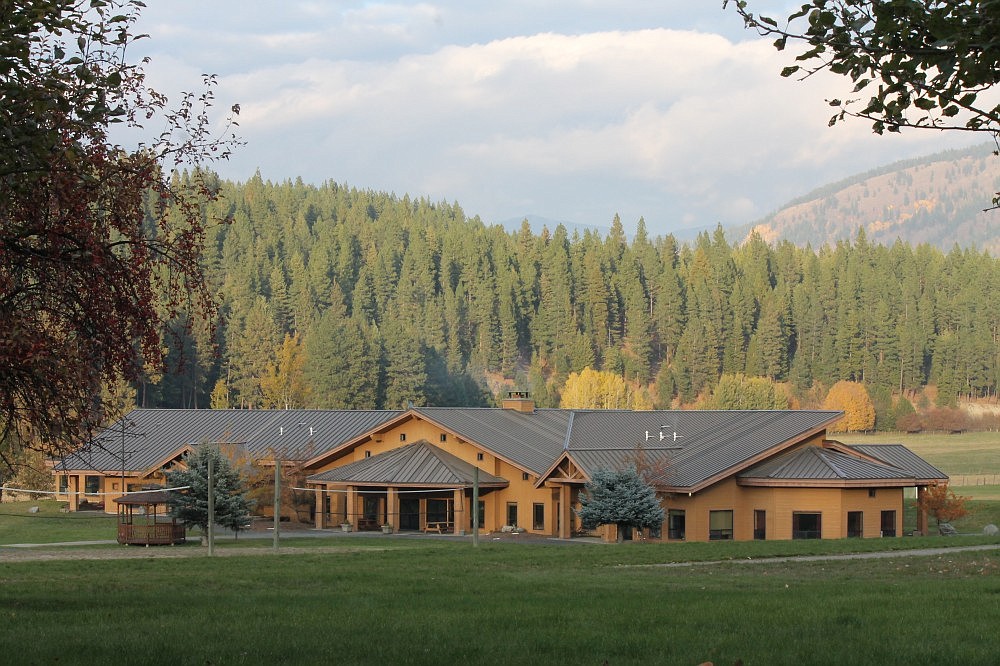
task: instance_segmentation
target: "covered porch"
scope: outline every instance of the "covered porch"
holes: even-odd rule
[[[307,482],[314,487],[316,495],[316,528],[323,529],[339,525],[354,531],[415,531],[460,534],[472,529],[473,517],[471,506],[477,468],[473,465],[422,440],[409,445],[308,477]],[[480,528],[490,529],[484,523],[486,497],[494,490],[510,485],[505,480],[478,469]]]

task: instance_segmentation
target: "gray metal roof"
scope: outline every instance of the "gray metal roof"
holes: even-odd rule
[[[749,461],[783,444],[791,444],[839,419],[843,413],[838,411],[660,411],[638,412],[576,411],[567,450],[589,476],[604,461],[611,461],[610,451],[618,451],[624,460],[640,448],[668,460],[668,473],[662,485],[679,488],[695,487],[730,470],[734,472]]]
[[[870,462],[861,458],[816,446],[806,446],[776,457],[738,474],[739,479],[803,480],[834,480],[853,481],[895,479],[912,480],[913,474],[896,467]]]
[[[345,482],[360,485],[365,484],[407,486],[470,486],[473,482],[475,466],[423,440],[419,441],[315,475],[308,477],[307,482]],[[479,484],[483,486],[496,487],[508,486],[508,481],[479,470]]]
[[[570,410],[540,409],[532,413],[524,413],[507,409],[485,408],[418,408],[413,411],[481,445],[496,454],[537,475],[545,471],[562,451],[570,415]]]
[[[891,466],[904,470],[919,480],[948,480],[948,476],[902,444],[882,444],[856,445],[844,445],[863,454],[880,460]]]
[[[136,409],[96,436],[89,445],[55,463],[54,470],[111,472],[122,471],[124,450],[124,471],[129,472],[142,472],[158,467],[186,446],[204,443],[234,444],[244,446],[254,457],[269,456],[271,448],[278,450],[286,460],[301,460],[336,446],[402,413],[398,411],[297,410],[208,410],[186,409]]]

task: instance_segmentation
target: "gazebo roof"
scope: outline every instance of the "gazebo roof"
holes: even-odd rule
[[[167,504],[174,495],[173,491],[162,489],[145,491],[133,492],[114,499],[114,501],[120,505],[140,505]]]

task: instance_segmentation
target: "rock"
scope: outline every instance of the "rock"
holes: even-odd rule
[[[987,536],[995,536],[1000,533],[1000,529],[996,525],[991,523],[986,525],[983,529],[983,533]]]
[[[938,525],[939,533],[943,536],[954,536],[958,534],[957,530],[949,523],[941,523]]]
[[[33,514],[37,514],[39,511],[39,507],[37,506],[33,506],[28,509],[29,513]]]

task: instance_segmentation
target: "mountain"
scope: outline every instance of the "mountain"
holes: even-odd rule
[[[598,233],[602,238],[607,236],[611,227],[596,225],[587,225],[563,220],[559,220],[531,214],[520,217],[510,218],[497,222],[509,232],[515,232],[521,229],[523,221],[527,220],[533,233],[539,235],[544,227],[552,233],[560,223],[565,227],[570,237],[576,231],[583,235],[586,230]]]
[[[984,211],[1000,188],[1000,159],[992,154],[992,146],[986,145],[963,150],[949,151],[922,158],[900,162],[820,188],[792,202],[751,226],[767,242],[787,240],[801,246],[808,244],[817,247],[855,238],[862,227],[870,243],[890,245],[899,239],[913,245],[926,243],[947,251],[955,245],[1000,253],[1000,210]]]

